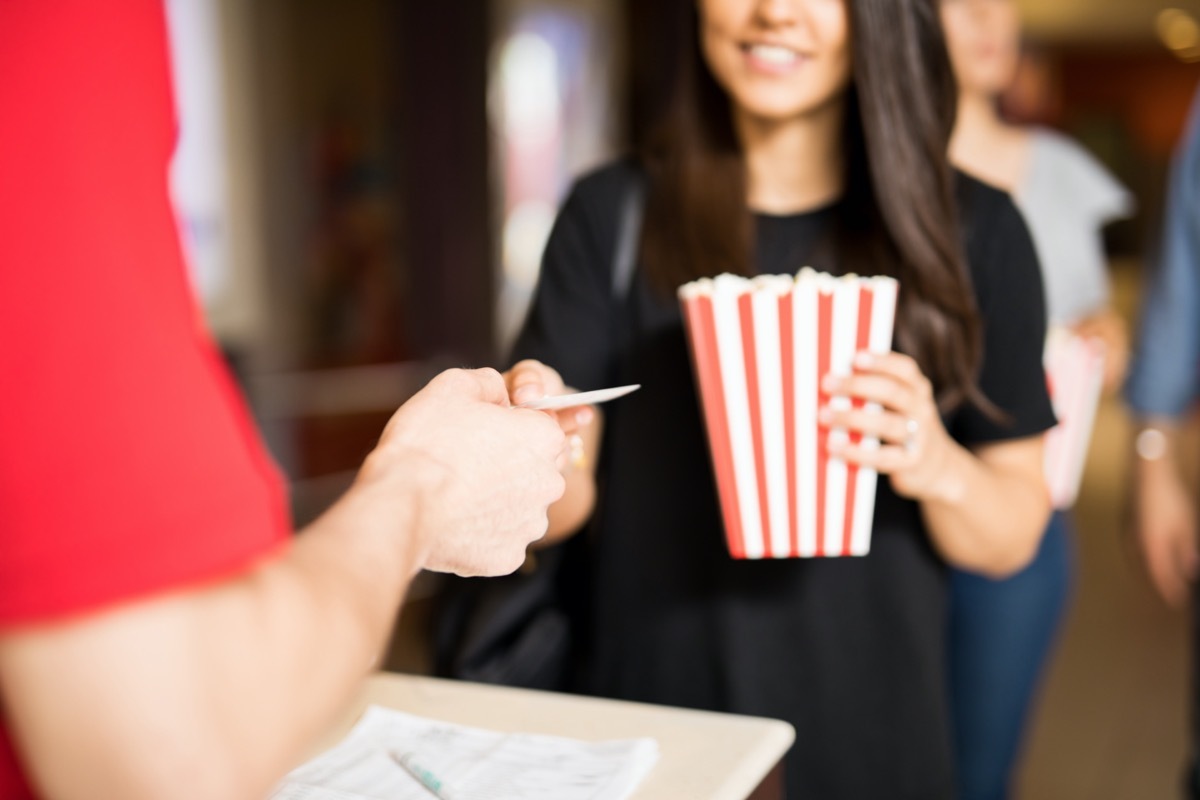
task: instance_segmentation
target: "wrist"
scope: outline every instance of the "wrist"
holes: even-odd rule
[[[1139,462],[1159,462],[1171,456],[1171,441],[1161,427],[1146,426],[1138,431],[1133,440],[1133,450]]]
[[[968,452],[952,439],[946,436],[936,473],[936,479],[931,482],[930,495],[925,499],[944,505],[959,505],[965,501],[967,494],[969,466],[962,456],[969,456]]]
[[[312,596],[331,614],[342,614],[339,629],[347,639],[348,654],[357,653],[359,645],[373,665],[409,585],[423,562],[412,541],[404,536],[409,528],[407,503],[393,501],[385,481],[357,482],[329,509],[300,534],[289,558],[289,567],[302,578],[302,585],[312,587]]]
[[[419,464],[427,459],[388,459],[391,463],[382,467],[371,462],[376,459],[374,454],[367,459],[346,498],[352,507],[353,523],[361,534],[373,540],[381,555],[400,567],[402,580],[406,583],[426,565],[433,545],[425,523],[427,500],[434,492],[443,472],[434,464]]]
[[[1133,440],[1134,470],[1136,479],[1141,483],[1160,481],[1166,479],[1178,480],[1179,472],[1176,457],[1178,427],[1173,419],[1160,417],[1142,419]]]

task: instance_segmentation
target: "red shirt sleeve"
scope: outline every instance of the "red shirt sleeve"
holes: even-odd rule
[[[242,403],[206,331],[190,290],[168,195],[167,169],[175,138],[163,0],[125,0],[115,3],[8,0],[0,4],[0,277],[0,629],[73,613],[235,571],[285,540],[289,527],[280,479],[257,439]]]
[[[0,3],[0,358],[0,631],[96,609],[109,604],[233,573],[285,542],[290,528],[281,480],[257,439],[239,396],[204,328],[188,285],[167,187],[167,169],[175,138],[163,0],[125,0],[121,2],[6,0]],[[3,728],[0,708],[0,797],[25,797],[28,793]]]

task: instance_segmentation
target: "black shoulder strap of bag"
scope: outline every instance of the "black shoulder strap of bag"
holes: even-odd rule
[[[533,688],[562,690],[570,686],[572,624],[559,589],[572,539],[539,552],[533,569],[498,578],[448,578],[433,625],[434,672],[439,676]],[[636,267],[644,191],[640,180],[632,184],[621,202],[612,265],[612,288],[614,300],[624,310]]]
[[[639,179],[629,187],[622,201],[613,256],[612,273],[612,288],[614,300],[621,302],[629,295],[637,260],[645,199],[645,191],[642,183]]]
[[[618,354],[616,368],[620,376],[613,376],[613,380],[622,381],[628,378],[628,364],[623,363],[628,355],[633,330],[636,326],[637,311],[636,303],[632,302],[632,289],[638,261],[646,189],[643,181],[639,175],[625,190],[618,212],[611,268],[613,310],[612,321],[612,336]]]

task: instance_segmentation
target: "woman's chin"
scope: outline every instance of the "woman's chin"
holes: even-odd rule
[[[830,98],[822,101],[816,99],[799,102],[794,91],[786,97],[781,98],[761,96],[734,98],[734,107],[740,115],[763,124],[783,124],[801,121],[819,114],[831,107]]]

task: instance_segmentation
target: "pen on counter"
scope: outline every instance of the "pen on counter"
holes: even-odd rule
[[[434,796],[440,800],[454,800],[454,795],[447,790],[442,781],[431,772],[413,761],[411,755],[394,752],[389,750],[387,753],[389,757]]]

